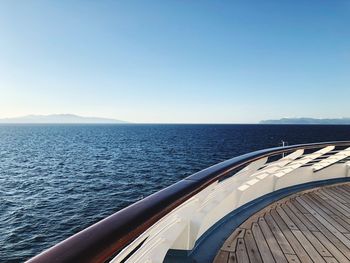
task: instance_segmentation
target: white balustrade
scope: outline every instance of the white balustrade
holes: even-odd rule
[[[141,263],[148,262],[162,262],[169,249],[176,249],[191,250],[194,246],[196,241],[212,226],[222,218],[239,207],[261,196],[282,188],[303,183],[338,177],[345,177],[350,176],[350,163],[337,163],[350,156],[350,147],[331,155],[334,146],[329,146],[309,154],[304,154],[304,150],[297,150],[284,157],[273,162],[267,163],[267,158],[262,158],[251,163],[243,169],[232,176],[222,181],[217,181],[206,188],[170,212],[142,234],[115,257],[111,262],[137,262]],[[327,170],[333,174],[337,172],[336,177],[327,175]],[[331,154],[329,157],[321,159],[324,154]],[[135,250],[137,251],[130,256],[128,254]],[[312,166],[303,166],[311,162]]]

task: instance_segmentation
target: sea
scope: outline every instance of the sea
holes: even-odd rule
[[[0,124],[0,262],[22,262],[96,222],[141,199],[194,173],[224,160],[249,152],[265,148],[279,146],[283,140],[290,145],[304,143],[341,140],[350,140],[350,126],[344,125],[206,125],[177,124],[159,125],[148,124],[88,125],[12,125]]]

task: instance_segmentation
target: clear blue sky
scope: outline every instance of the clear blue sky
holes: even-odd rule
[[[350,116],[350,0],[325,1],[315,0],[197,1],[175,0],[164,1],[138,0],[112,1],[88,0],[84,1],[16,0],[1,0],[0,5],[0,117],[9,117],[30,114],[72,113],[87,116],[110,117],[135,122],[243,123],[256,122],[262,119],[286,117],[337,117]]]

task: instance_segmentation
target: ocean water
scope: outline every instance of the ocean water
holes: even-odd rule
[[[179,180],[209,166],[238,155],[263,148],[278,146],[282,139],[291,144],[337,140],[350,140],[350,126],[256,125],[0,125],[0,262],[21,262],[64,239],[126,206]]]

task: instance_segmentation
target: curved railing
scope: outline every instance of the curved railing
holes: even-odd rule
[[[116,213],[80,232],[29,260],[29,262],[143,262],[162,262],[169,249],[191,250],[203,234],[219,220],[239,207],[261,196],[292,185],[308,182],[330,179],[336,177],[348,177],[350,171],[348,159],[350,155],[350,141],[316,143],[266,149],[246,154],[223,162],[196,173]]]

